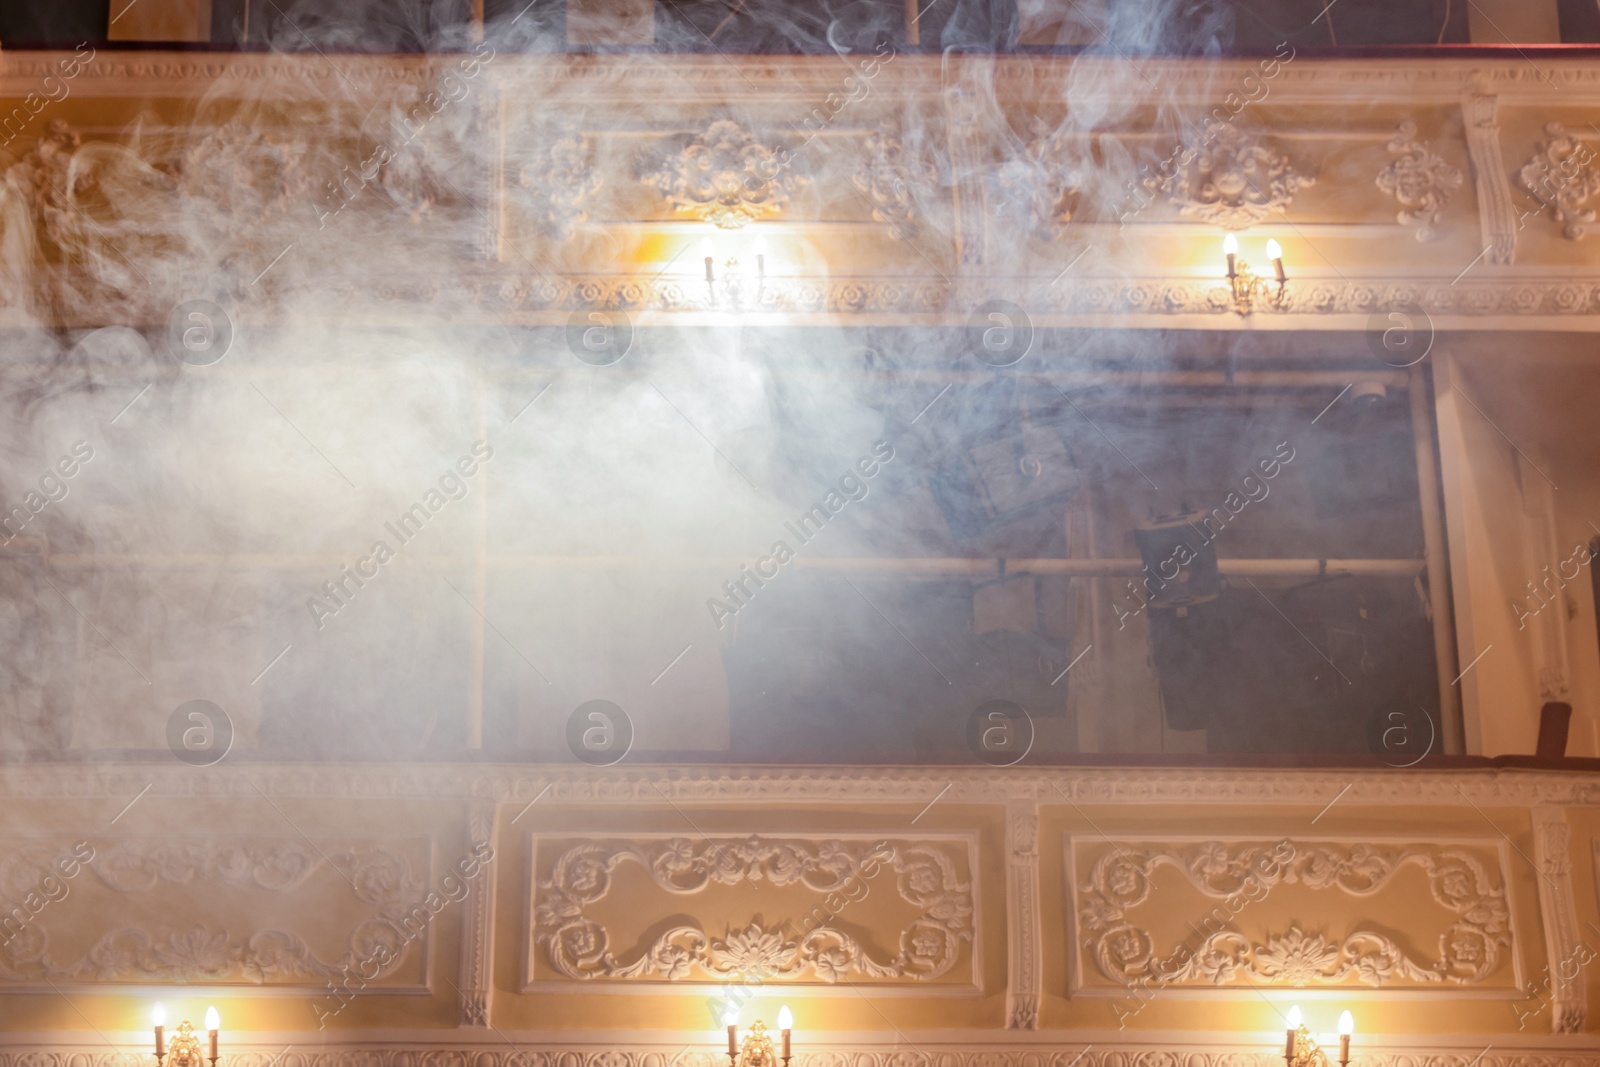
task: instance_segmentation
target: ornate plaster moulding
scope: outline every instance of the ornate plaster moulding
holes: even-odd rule
[[[731,120],[717,118],[698,133],[682,139],[677,150],[667,149],[643,175],[644,185],[657,190],[673,210],[724,229],[738,229],[751,222],[779,213],[787,204],[791,194],[810,183],[808,178],[797,172],[789,153],[781,146],[771,147],[757,140],[750,130]]]
[[[518,172],[517,185],[526,192],[528,212],[547,236],[558,241],[565,241],[570,237],[576,224],[587,221],[590,203],[603,184],[603,177],[594,165],[591,148],[586,142],[576,123],[568,121],[547,128],[536,141],[537,147],[533,156]]]
[[[886,225],[891,236],[897,240],[909,240],[921,232],[920,202],[936,196],[939,173],[934,165],[906,148],[900,137],[874,130],[862,144],[863,156],[851,178],[852,183],[871,203],[873,220]]]
[[[1282,1052],[1247,1050],[1248,1041],[1222,1042],[1130,1039],[1125,1032],[1082,1032],[1074,1042],[1008,1041],[1004,1031],[965,1032],[959,1040],[914,1033],[914,1049],[888,1041],[817,1042],[811,1049],[797,1049],[793,1067],[1073,1067],[1274,1067],[1282,1063]],[[343,1040],[334,1030],[315,1033],[288,1057],[294,1067],[458,1067],[465,1062],[480,1067],[720,1067],[727,1055],[710,1047],[686,1050],[681,1040],[627,1042],[613,1032],[585,1039],[572,1037],[542,1038],[497,1030],[478,1040],[375,1041],[364,1031]],[[1425,1044],[1360,1048],[1357,1067],[1459,1067],[1470,1062],[1486,1067],[1598,1067],[1600,1051],[1574,1041],[1555,1047],[1457,1042],[1431,1037]],[[0,1067],[129,1067],[129,1057],[98,1042],[34,1042],[0,1039]],[[283,1047],[243,1044],[228,1040],[227,1067],[270,1067]]]
[[[462,57],[338,56],[336,68],[315,53],[307,55],[244,55],[147,52],[128,53],[102,49],[94,53],[71,83],[71,96],[189,99],[241,97],[283,99],[327,100],[331,92],[344,99],[352,95],[352,86],[371,90],[375,96],[402,88],[419,89],[436,84],[440,76]],[[45,76],[60,78],[59,60],[77,55],[69,51],[0,54],[0,97],[38,91]]]
[[[952,799],[999,804],[1014,800],[1045,804],[1306,804],[1317,810],[1348,785],[1340,805],[1532,806],[1538,803],[1600,807],[1600,775],[1513,770],[1393,771],[1342,769],[1289,771],[1242,768],[1071,767],[1001,771],[978,768],[881,768],[642,765],[582,771],[561,765],[441,764],[394,768],[333,764],[237,765],[196,770],[162,765],[158,763],[13,765],[0,769],[0,799],[129,798],[149,784],[153,797],[258,796],[258,790],[272,795],[348,799],[431,798],[525,803],[549,787],[551,802],[594,804],[658,804],[664,799],[714,802],[786,801],[904,806],[910,797],[935,794],[948,783]]]
[[[1000,164],[994,172],[994,183],[1001,198],[1022,215],[1035,235],[1045,241],[1061,237],[1073,219],[1082,182],[1081,170],[1088,157],[1088,145],[1065,130],[1049,128],[1036,118],[1029,140],[1019,155]]]
[[[536,98],[555,84],[581,88],[589,99],[651,101],[670,88],[675,102],[811,100],[819,92],[838,90],[843,77],[837,57],[740,57],[734,61],[700,56],[624,57],[521,55],[499,52],[485,69],[486,80],[508,96]],[[1513,100],[1557,100],[1577,107],[1600,101],[1600,68],[1588,61],[1540,58],[1536,67],[1522,59],[1318,59],[1302,56],[1283,63],[1272,83],[1273,100],[1309,103],[1452,103],[1474,87]],[[336,70],[318,55],[235,55],[101,50],[74,82],[74,95],[200,98],[216,93],[221,82],[255,93],[270,88],[280,95],[306,97],[332,89],[348,94],[348,78],[375,85],[425,85],[461,56],[338,56]],[[1153,82],[1178,99],[1222,97],[1260,67],[1259,59],[1194,60],[1139,57],[1136,75],[1121,56],[980,57],[898,54],[874,78],[874,95],[936,94],[946,77],[992,79],[997,88],[1016,97],[1058,100],[1067,84],[1127,86],[1142,96]],[[0,53],[0,95],[23,95],[34,90],[69,52]]]
[[[1040,279],[990,279],[954,285],[934,278],[799,280],[769,278],[760,300],[743,310],[754,313],[863,315],[954,316],[962,322],[969,309],[1000,290],[1035,291],[1026,308],[1033,316],[1104,316],[1113,318],[1203,316],[1231,326],[1237,323],[1226,286],[1222,281],[1150,279],[1081,279],[1040,288]],[[1576,319],[1600,314],[1600,278],[1498,279],[1454,284],[1442,276],[1435,281],[1376,279],[1291,281],[1281,306],[1256,311],[1255,320],[1301,317],[1359,316],[1417,305],[1425,308],[1437,324],[1450,318]],[[703,288],[687,282],[596,276],[553,280],[529,276],[484,287],[475,307],[503,313],[612,309],[632,311],[690,312],[703,310]]]
[[[1533,155],[1515,173],[1519,187],[1540,204],[1540,211],[1559,224],[1563,238],[1575,241],[1584,237],[1595,223],[1600,203],[1600,176],[1595,170],[1596,150],[1558,122],[1545,126],[1546,139],[1536,143]]]
[[[397,924],[428,887],[426,871],[419,876],[407,851],[398,845],[363,842],[317,846],[291,838],[232,839],[126,838],[103,842],[87,869],[108,889],[133,901],[172,892],[171,887],[200,885],[202,892],[228,898],[246,891],[294,896],[313,873],[341,875],[362,907],[345,939],[289,929],[222,920],[201,906],[172,921],[150,920],[144,925],[109,928],[90,944],[63,948],[52,935],[72,926],[71,913],[49,912],[0,945],[0,994],[44,993],[56,988],[103,990],[107,983],[161,982],[260,989],[291,986],[313,988],[369,961],[375,964],[371,981],[391,977],[411,955],[410,942]],[[32,886],[70,846],[63,841],[9,837],[1,841],[0,888],[15,898]],[[418,991],[422,986],[384,982],[384,991]],[[429,933],[424,927],[420,949],[426,955]]]
[[[1414,227],[1415,238],[1420,242],[1432,240],[1450,196],[1464,183],[1464,174],[1416,138],[1417,129],[1414,122],[1406,119],[1386,148],[1393,158],[1376,176],[1376,186],[1396,200],[1400,208],[1396,219],[1402,224]]]
[[[740,976],[754,973],[807,987],[876,978],[873,989],[929,985],[953,970],[965,954],[967,985],[948,988],[974,993],[978,988],[975,890],[971,881],[977,862],[976,841],[970,838],[880,839],[807,838],[751,835],[745,837],[612,839],[571,846],[557,856],[549,878],[539,880],[533,899],[534,940],[555,981],[534,982],[534,956],[527,956],[524,988],[570,991],[576,982],[661,991],[667,982],[676,990],[697,984],[711,994]],[[824,920],[810,925],[727,917],[721,934],[692,917],[658,933],[649,943],[611,952],[614,930],[585,910],[606,899],[621,867],[636,866],[647,872],[659,891],[675,896],[697,896],[716,886],[756,883],[802,890],[822,900],[850,887],[856,871],[878,862],[892,873],[893,892],[917,913],[901,930],[882,933],[883,947],[860,941],[850,924]]]
[[[1231,231],[1240,231],[1286,212],[1298,190],[1313,184],[1315,179],[1296,168],[1292,161],[1264,136],[1228,124],[1221,129],[1214,140],[1197,150],[1191,159],[1157,184],[1181,215]]]
[[[1294,850],[1288,859],[1274,860],[1271,841],[1114,841],[1085,871],[1077,869],[1074,894],[1083,952],[1106,982],[1092,984],[1076,971],[1073,995],[1125,996],[1130,982],[1154,982],[1161,991],[1218,993],[1222,989],[1380,987],[1391,993],[1477,985],[1518,996],[1513,965],[1508,976],[1500,963],[1517,952],[1506,894],[1506,853],[1495,838],[1448,844],[1380,839],[1353,844],[1292,836]],[[1338,904],[1284,924],[1269,923],[1248,910],[1248,890],[1265,894],[1285,883],[1313,893],[1366,899],[1381,893],[1408,866],[1424,871],[1434,903],[1453,918],[1442,930],[1397,940],[1388,926],[1358,924],[1340,936],[1328,936],[1324,924],[1330,915],[1343,915]],[[1188,950],[1171,953],[1134,913],[1161,912],[1173,904],[1155,888],[1162,869],[1173,868],[1208,901],[1241,900],[1242,920],[1231,908],[1211,913],[1223,917]],[[1412,954],[1434,940],[1439,954],[1431,960]],[[1070,863],[1079,868],[1078,840],[1068,837]],[[1099,848],[1098,840],[1085,839],[1088,848]],[[1499,984],[1487,982],[1499,972]]]

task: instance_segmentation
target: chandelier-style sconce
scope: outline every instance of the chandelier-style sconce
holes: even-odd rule
[[[1238,259],[1238,242],[1233,233],[1224,235],[1223,248],[1226,261],[1226,276],[1230,285],[1233,310],[1239,315],[1250,315],[1257,300],[1263,301],[1275,309],[1281,310],[1284,304],[1287,276],[1283,262],[1282,248],[1274,238],[1266,241],[1266,252],[1273,265],[1275,276],[1275,286],[1255,274],[1246,263]]]
[[[733,256],[724,260],[721,270],[717,269],[715,252],[711,238],[703,238],[700,248],[704,266],[704,279],[706,287],[706,302],[708,307],[734,311],[742,310],[747,298],[753,306],[759,306],[764,295],[765,279],[765,239],[757,234],[754,243],[754,276]]]
[[[792,1014],[786,1005],[779,1009],[778,1022],[781,1034],[781,1055],[775,1052],[772,1040],[763,1021],[757,1020],[750,1028],[741,1043],[738,1038],[737,1013],[730,1009],[724,1016],[727,1034],[730,1067],[778,1067],[780,1060],[782,1067],[788,1067],[791,1058]]]
[[[165,1008],[158,1002],[153,1011],[155,1054],[159,1067],[202,1067],[202,1057],[200,1041],[189,1021],[184,1019],[169,1045],[165,1036]],[[214,1005],[206,1010],[205,1023],[209,1038],[209,1064],[214,1067],[219,1059],[220,1016]]]
[[[1301,1011],[1298,1006],[1292,1006],[1288,1014],[1284,1056],[1287,1067],[1331,1067],[1328,1057],[1303,1024]],[[1346,1067],[1350,1061],[1350,1050],[1353,1031],[1353,1015],[1347,1010],[1342,1012],[1338,1022],[1339,1042],[1339,1066]]]

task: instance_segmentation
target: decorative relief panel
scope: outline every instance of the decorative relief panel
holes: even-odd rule
[[[1401,224],[1413,226],[1416,239],[1423,243],[1434,238],[1436,226],[1451,195],[1462,186],[1464,178],[1461,172],[1418,140],[1414,123],[1405,121],[1387,145],[1389,153],[1395,157],[1376,177],[1377,187],[1397,201],[1400,207],[1396,218]]]
[[[1036,120],[1032,130],[1032,137],[1020,157],[1005,162],[995,171],[995,181],[1001,196],[1020,210],[1034,233],[1043,239],[1049,240],[1059,236],[1076,211],[1081,179],[1077,168],[1086,151],[1062,130],[1051,130]]]
[[[1518,185],[1533,197],[1562,228],[1562,235],[1570,241],[1582,238],[1596,219],[1596,208],[1600,206],[1600,174],[1591,166],[1597,153],[1558,123],[1551,123],[1544,129],[1549,139],[1538,143],[1532,156],[1517,172]]]
[[[1081,956],[1075,988],[1117,996],[1133,983],[1151,983],[1165,989],[1265,985],[1296,987],[1363,986],[1409,989],[1485,986],[1517,996],[1512,928],[1505,892],[1504,856],[1495,844],[1338,843],[1300,840],[1238,842],[1174,840],[1073,844],[1069,856]]]
[[[863,143],[864,159],[852,176],[852,183],[872,203],[872,219],[888,226],[891,236],[898,240],[909,240],[920,231],[918,195],[932,193],[938,180],[938,173],[935,167],[917,155],[908,154],[901,138],[874,131]]]
[[[217,985],[320,985],[359,961],[384,960],[363,969],[370,981],[390,991],[421,979],[420,964],[411,962],[409,945],[426,946],[425,921],[419,930],[414,907],[427,893],[428,841],[313,845],[301,839],[120,839],[105,842],[11,841],[0,846],[0,888],[5,904],[0,926],[0,992],[31,992],[53,984],[171,982]],[[259,926],[257,915],[296,915],[297,929]],[[175,912],[163,907],[176,899],[186,907]]]
[[[1272,214],[1285,212],[1298,191],[1314,183],[1314,179],[1295,168],[1290,159],[1258,135],[1249,134],[1230,124],[1220,130],[1214,140],[1193,154],[1192,160],[1158,183],[1182,215],[1231,230],[1244,230],[1267,219]]]
[[[533,218],[547,236],[563,241],[570,237],[576,224],[587,220],[589,203],[602,185],[602,176],[593,164],[590,149],[575,123],[569,122],[550,132],[538,149],[534,159],[521,167],[517,177],[518,187],[527,191],[528,207]]]
[[[673,209],[724,229],[738,229],[750,222],[781,211],[793,193],[808,184],[808,179],[796,172],[789,153],[757,142],[751,132],[732,120],[714,120],[702,133],[690,137],[677,151],[667,154],[642,176],[644,184],[659,191]]]
[[[959,989],[976,986],[976,902],[972,879],[975,843],[965,838],[670,838],[649,835],[601,842],[538,841],[535,850],[536,875],[526,979],[530,989],[540,982],[723,983],[754,978],[821,986],[844,981]]]

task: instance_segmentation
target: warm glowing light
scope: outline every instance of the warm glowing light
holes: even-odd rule
[[[153,1025],[159,1027],[165,1026],[166,1020],[166,1015],[164,1005],[158,1002],[154,1007],[152,1014]]]
[[[1223,250],[1226,255],[1235,255],[1238,251],[1238,243],[1236,237],[1231,233],[1225,235],[1223,242]]]
[[[730,1006],[725,1012],[723,1018],[723,1024],[728,1027],[733,1027],[737,1025],[738,1021],[738,1011]]]
[[[1351,1012],[1347,1010],[1340,1015],[1338,1025],[1338,1031],[1341,1036],[1348,1036],[1352,1034],[1354,1029],[1353,1016]]]
[[[754,245],[754,251],[757,256],[763,256],[766,251],[766,243],[763,235],[758,234],[755,238]]]
[[[207,1030],[216,1030],[220,1029],[220,1017],[216,1008],[212,1006],[207,1009],[205,1017],[205,1026]]]
[[[1283,254],[1280,244],[1274,239],[1269,239],[1266,243],[1266,249],[1268,258],[1274,260],[1281,259]]]
[[[786,1031],[793,1029],[793,1016],[789,1008],[785,1005],[780,1008],[778,1015],[779,1028]]]
[[[703,258],[713,258],[714,254],[711,240],[707,237],[702,239],[700,246],[700,253]]]
[[[1287,1016],[1287,1029],[1292,1030],[1298,1030],[1302,1024],[1302,1015],[1301,1010],[1297,1005],[1291,1007]]]

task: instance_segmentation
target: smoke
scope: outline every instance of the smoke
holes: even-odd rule
[[[19,757],[161,749],[174,708],[204,698],[233,721],[233,758],[388,759],[477,750],[563,757],[568,717],[585,700],[610,699],[631,717],[635,752],[865,759],[959,758],[967,714],[989,699],[1015,700],[1046,723],[1042,753],[1077,750],[1104,720],[1096,745],[1148,749],[1168,745],[1145,629],[1102,648],[1069,682],[1064,668],[1114,620],[1111,582],[1042,571],[1018,585],[1001,560],[1134,556],[1131,529],[1156,515],[1215,505],[1269,448],[1286,439],[1317,463],[1310,417],[1336,390],[1249,394],[1180,383],[1187,368],[1231,376],[1236,357],[1179,335],[1052,331],[981,318],[968,327],[783,327],[785,313],[901,300],[909,313],[965,318],[973,293],[1039,318],[1087,248],[1097,277],[1155,273],[1137,248],[1106,246],[1132,185],[1147,192],[1131,225],[1174,220],[1139,174],[1187,146],[1234,84],[1186,99],[1158,80],[1152,53],[1218,54],[1233,46],[1232,6],[1114,5],[1090,44],[1118,61],[1073,65],[1059,82],[996,55],[1038,28],[1028,9],[963,1],[929,6],[918,28],[945,56],[917,57],[886,5],[777,6],[736,18],[716,4],[657,7],[656,50],[613,63],[565,56],[567,27],[540,5],[494,15],[480,40],[421,5],[286,4],[251,30],[271,55],[239,58],[180,125],[153,102],[114,138],[85,139],[63,124],[12,146],[1,207],[5,277],[0,503],[28,512],[1,549],[4,748]],[[1321,515],[1299,465],[1228,532],[1229,552],[1262,556],[1418,555],[1414,496],[1382,496],[1377,512]],[[881,442],[896,456],[759,597],[721,618],[706,605]],[[748,134],[740,185],[713,191],[735,214],[767,211],[749,190],[775,183],[787,198],[776,218],[718,230],[667,196],[701,164],[693,146],[719,119]],[[746,92],[738,52],[817,55],[802,92]],[[1030,344],[1011,362],[984,357],[985,331],[1026,327]],[[1135,665],[1141,690],[1116,697],[1104,681],[1115,664]],[[978,226],[950,206],[977,190],[993,208]],[[1393,446],[1346,482],[1410,460]],[[758,272],[752,234],[773,233]],[[698,242],[717,242],[707,283]],[[374,62],[360,51],[427,53]],[[1145,138],[1102,135],[1142,123]]]

